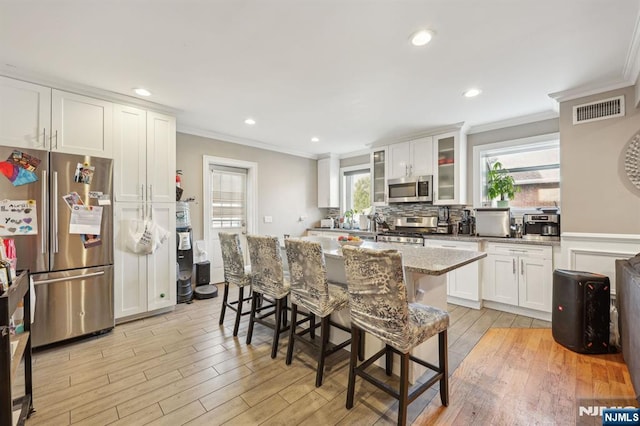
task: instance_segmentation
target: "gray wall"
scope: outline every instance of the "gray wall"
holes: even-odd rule
[[[300,237],[308,227],[315,225],[321,217],[321,213],[317,206],[317,160],[304,158],[188,134],[177,133],[177,169],[183,169],[182,186],[184,190],[183,199],[194,195],[198,204],[192,205],[190,210],[194,239],[203,239],[204,234],[203,223],[203,175],[202,164],[204,155],[222,157],[258,163],[258,216],[257,233],[282,237],[283,233]],[[272,216],[273,223],[264,223],[263,216]],[[307,216],[306,221],[298,221],[299,216]]]
[[[640,131],[640,112],[635,107],[635,86],[565,102],[560,105],[561,164],[562,231],[567,232],[640,234],[640,190],[632,185],[625,173],[624,166],[625,151],[632,137]],[[626,113],[624,117],[573,125],[572,120],[572,106],[620,95],[625,95]]]
[[[474,146],[482,145],[492,143],[512,140],[554,133],[559,132],[559,118],[545,120],[478,133],[467,135],[467,191],[468,197],[467,202],[472,207],[474,198],[473,173],[473,150]],[[562,203],[564,208],[564,197]]]

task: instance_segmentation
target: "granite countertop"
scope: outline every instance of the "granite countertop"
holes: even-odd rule
[[[399,244],[383,243],[364,241],[360,248],[381,249],[395,249],[402,253],[404,267],[406,271],[419,273],[429,275],[442,275],[448,272],[478,260],[487,256],[485,252],[470,251],[450,249],[415,246]],[[321,242],[326,257],[343,259],[342,248],[338,242],[327,238],[319,237],[304,237],[305,240]]]
[[[549,246],[560,246],[560,240],[531,239],[525,238],[510,238],[488,237],[483,237],[471,235],[460,235],[455,236],[452,234],[426,234],[423,238],[427,239],[450,240],[454,241],[477,242],[482,242],[484,241],[514,244],[544,245]],[[364,235],[375,236],[377,232],[367,231],[361,231],[357,229],[323,228],[309,228],[309,230],[345,233],[356,235]]]
[[[482,236],[464,235],[460,235],[455,236],[451,234],[430,234],[423,237],[426,239],[450,240],[455,241],[478,242],[485,241],[512,244],[546,245],[547,246],[560,246],[560,240],[548,240],[538,239],[518,238],[480,237]]]

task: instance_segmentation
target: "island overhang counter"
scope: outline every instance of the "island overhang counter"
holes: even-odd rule
[[[451,271],[486,257],[486,253],[482,252],[386,243],[364,241],[360,247],[372,249],[395,249],[402,254],[408,302],[416,302],[447,310],[447,273]],[[347,284],[342,248],[336,240],[320,237],[303,237],[304,240],[319,242],[322,246],[325,258],[328,281],[346,286]],[[433,364],[437,364],[438,356],[437,335],[412,350],[412,354]],[[372,355],[383,347],[383,343],[371,336],[366,336],[365,357]],[[332,320],[350,326],[350,316],[349,309],[332,314]],[[411,362],[410,381],[414,382],[425,372],[425,368]],[[346,337],[343,331],[337,330],[332,330],[331,341],[340,341]],[[398,360],[394,359],[394,372],[399,372]],[[286,254],[282,255],[286,263]],[[379,362],[384,363],[383,358]]]

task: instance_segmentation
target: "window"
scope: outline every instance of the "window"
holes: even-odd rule
[[[539,207],[556,206],[560,207],[560,163],[559,138],[556,134],[539,137],[529,138],[478,146],[474,147],[474,203],[475,207],[492,206],[491,200],[488,200],[486,188],[487,172],[489,166],[499,161],[514,179],[519,190],[515,195],[514,199],[509,201],[509,206],[516,209],[530,209]]]
[[[245,224],[246,187],[247,173],[247,169],[216,165],[211,167],[211,213],[211,224],[212,228],[242,228]]]
[[[342,191],[342,211],[355,210],[360,213],[371,207],[371,177],[369,167],[357,166],[350,167],[341,169]]]

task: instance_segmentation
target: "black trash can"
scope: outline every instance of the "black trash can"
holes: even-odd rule
[[[553,272],[552,327],[553,338],[556,342],[575,352],[581,353],[600,354],[609,352],[610,294],[610,282],[607,276],[588,272],[557,269]]]

